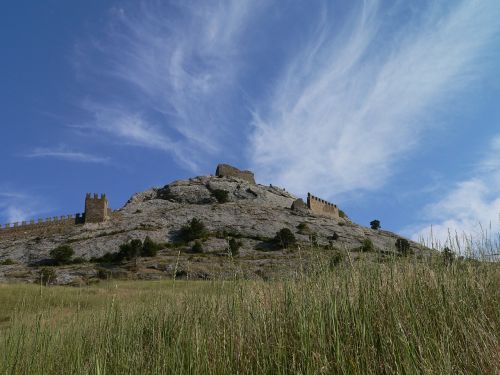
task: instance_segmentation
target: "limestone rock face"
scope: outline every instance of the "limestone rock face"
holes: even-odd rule
[[[240,179],[245,180],[250,183],[255,184],[255,180],[254,175],[251,171],[242,171],[237,168],[227,164],[218,164],[216,171],[216,177],[231,177]]]
[[[228,237],[236,237],[242,244],[238,258],[238,267],[248,273],[249,277],[282,269],[288,272],[299,263],[292,253],[280,250],[263,251],[267,239],[273,238],[278,230],[286,227],[293,232],[304,250],[310,245],[310,238],[299,231],[297,226],[306,224],[310,232],[316,234],[317,243],[322,246],[353,250],[360,247],[364,239],[369,238],[377,249],[397,251],[394,246],[397,235],[384,231],[375,231],[361,226],[342,218],[330,218],[314,214],[301,200],[281,188],[256,184],[252,181],[234,177],[202,176],[176,181],[162,187],[150,189],[132,196],[122,208],[114,212],[107,222],[72,225],[50,233],[32,233],[28,231],[11,236],[0,233],[0,262],[10,258],[17,264],[0,266],[0,281],[16,278],[28,281],[39,279],[38,268],[32,267],[50,258],[49,251],[60,245],[68,244],[75,250],[75,256],[88,259],[119,250],[120,245],[133,239],[143,240],[148,236],[156,242],[173,243],[181,227],[194,217],[201,220],[212,235],[203,242],[204,257],[193,263],[189,243],[183,248],[166,248],[156,260],[151,260],[143,274],[135,273],[133,277],[145,278],[170,277],[173,270],[181,268],[192,277],[211,277],[217,272],[227,272],[221,256],[227,253]],[[61,283],[73,283],[95,277],[100,266],[92,263],[58,269],[57,280]],[[227,191],[227,202],[219,203],[213,194],[217,190]],[[128,273],[123,267],[109,272]],[[412,249],[418,251],[418,246],[412,242]],[[149,261],[141,258],[140,263]]]

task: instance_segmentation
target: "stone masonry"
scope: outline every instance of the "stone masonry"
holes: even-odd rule
[[[218,164],[216,171],[216,177],[232,177],[244,180],[252,184],[256,184],[253,172],[247,170],[243,171],[230,165],[226,164]]]
[[[307,205],[310,210],[314,213],[323,216],[335,218],[340,218],[338,207],[336,205],[314,196],[308,193],[307,200]]]
[[[91,193],[87,193],[85,201],[85,223],[96,223],[103,222],[109,219],[111,215],[112,211],[109,207],[109,203],[107,199],[105,194],[101,194],[99,198],[98,194],[94,194],[92,198]]]

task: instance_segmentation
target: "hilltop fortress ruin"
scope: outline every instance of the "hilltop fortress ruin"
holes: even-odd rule
[[[118,213],[110,208],[108,200],[105,193],[100,195],[87,193],[85,199],[85,209],[84,213],[80,213],[57,217],[19,222],[0,225],[0,237],[11,234],[16,235],[33,232],[43,234],[62,232],[76,225],[81,225],[89,223],[103,223],[113,218]],[[301,199],[297,199],[292,205],[291,209],[320,216],[336,219],[340,217],[339,212],[339,208],[334,204],[312,195],[308,192],[307,199],[307,204]],[[250,171],[243,171],[227,164],[218,164],[215,175],[220,178],[232,178],[244,181],[251,184],[256,184],[254,174]]]

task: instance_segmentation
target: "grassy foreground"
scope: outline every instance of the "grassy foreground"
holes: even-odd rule
[[[500,374],[500,264],[457,262],[447,268],[438,262],[426,264],[409,259],[380,264],[372,262],[344,263],[334,267],[318,267],[316,274],[285,281],[175,281],[141,282],[111,281],[84,288],[60,287],[42,287],[34,285],[0,285],[0,373],[90,374],[182,374],[292,374]]]

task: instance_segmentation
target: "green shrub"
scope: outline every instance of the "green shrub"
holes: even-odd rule
[[[65,264],[69,264],[71,261],[72,256],[74,255],[74,251],[71,246],[67,245],[63,245],[57,247],[49,252],[50,255],[56,264],[61,265]]]
[[[397,249],[400,253],[404,255],[408,255],[410,252],[410,244],[408,240],[403,238],[398,238],[395,243],[395,245]]]
[[[200,220],[196,218],[192,218],[186,225],[182,227],[180,233],[180,237],[183,241],[187,242],[204,237],[207,233],[204,223]]]
[[[110,279],[112,275],[111,271],[110,271],[106,269],[101,268],[97,270],[97,277],[100,279],[106,280]]]
[[[17,263],[11,259],[7,258],[7,259],[0,261],[0,265],[12,265]]]
[[[303,222],[297,225],[298,233],[301,234],[308,234],[310,233],[310,229],[307,223]]]
[[[197,253],[202,253],[203,251],[203,247],[201,242],[197,240],[193,245],[191,249],[192,252]]]
[[[296,244],[296,239],[293,233],[290,229],[286,228],[282,228],[281,230],[277,232],[273,240],[275,244],[282,248],[287,248]]]
[[[213,196],[216,198],[219,203],[224,203],[228,202],[229,198],[229,192],[225,190],[220,189],[216,189],[212,191]]]
[[[344,211],[339,209],[339,216],[342,218],[347,218],[347,216]]]
[[[71,263],[74,264],[81,264],[86,262],[86,259],[82,257],[77,257],[73,259]]]
[[[156,256],[159,249],[160,249],[160,245],[155,242],[148,236],[147,236],[144,241],[141,251],[140,255],[143,257],[152,257]]]
[[[370,225],[371,229],[376,230],[380,229],[381,225],[380,227],[380,221],[378,220],[374,220],[370,222]]]
[[[127,243],[120,245],[120,250],[118,253],[117,260],[124,260],[122,259],[131,260],[137,258],[141,253],[143,245],[141,240],[137,239],[135,239]]]
[[[360,249],[363,252],[373,252],[375,249],[373,243],[369,238],[365,238],[362,243],[362,245]]]
[[[239,250],[242,246],[242,242],[238,241],[234,238],[230,238],[229,241],[229,249],[231,253],[233,256],[238,254],[239,252]]]
[[[42,285],[47,285],[56,278],[56,275],[53,269],[51,268],[44,267],[39,270],[39,279]]]

